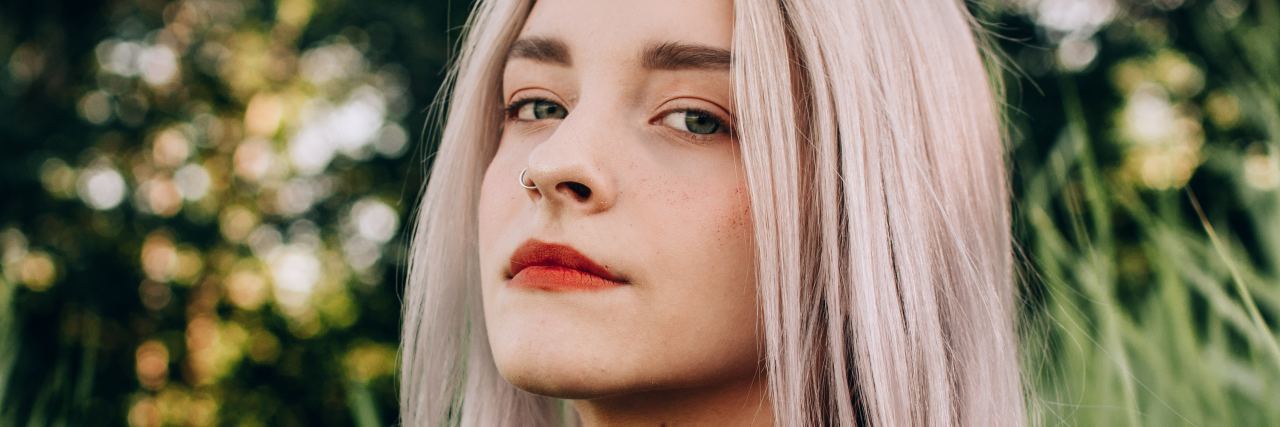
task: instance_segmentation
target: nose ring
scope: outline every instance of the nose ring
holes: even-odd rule
[[[524,178],[528,168],[524,168],[519,175],[519,180],[520,186],[526,189],[537,189],[537,184],[533,182],[533,185],[529,186],[525,185],[525,181]]]

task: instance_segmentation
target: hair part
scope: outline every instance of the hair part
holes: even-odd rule
[[[980,30],[960,0],[912,6],[897,1],[736,0],[732,68],[739,137],[753,221],[765,371],[774,417],[783,425],[1018,425],[1026,423],[1015,328],[1015,301],[1005,147],[998,100],[1002,91],[997,74],[990,72]],[[401,372],[401,418],[404,425],[550,425],[578,422],[562,401],[518,390],[499,375],[487,342],[478,283],[476,208],[482,177],[499,139],[500,80],[506,52],[528,15],[532,1],[479,1],[468,22],[469,34],[441,92],[451,94],[446,124],[415,223],[404,306]]]

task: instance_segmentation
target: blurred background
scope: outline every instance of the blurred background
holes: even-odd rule
[[[437,134],[424,124],[470,6],[470,1],[218,0],[118,0],[99,2],[3,2],[0,16],[0,425],[272,425],[386,425],[396,423],[395,364],[408,216],[416,200]],[[1280,64],[1280,2],[1273,0],[988,0],[969,3],[1003,51],[1012,142],[1015,226],[1024,267],[1024,347],[1033,414],[1043,423],[1057,425],[1280,425]]]

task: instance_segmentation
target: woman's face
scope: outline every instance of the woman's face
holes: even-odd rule
[[[729,67],[732,21],[731,1],[645,1],[539,0],[508,56],[502,79],[502,95],[507,108],[500,145],[485,174],[479,208],[479,244],[484,312],[489,340],[500,374],[517,387],[544,395],[580,399],[644,391],[713,386],[754,376],[759,359],[752,232],[738,143],[730,132],[734,115]],[[529,240],[569,246],[625,281],[623,285],[593,290],[549,290],[559,275],[530,275],[516,280],[528,286],[512,286],[512,256]],[[517,176],[526,168],[525,182],[537,189],[521,188]]]

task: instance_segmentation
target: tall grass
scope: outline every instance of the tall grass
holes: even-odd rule
[[[1027,263],[1026,364],[1037,389],[1031,403],[1039,422],[1048,425],[1280,425],[1280,339],[1274,329],[1280,314],[1280,196],[1275,189],[1261,190],[1246,184],[1245,153],[1226,141],[1209,141],[1204,148],[1206,160],[1185,190],[1147,190],[1125,182],[1099,161],[1095,149],[1108,143],[1096,130],[1105,123],[1089,123],[1073,77],[1057,77],[1067,123],[1042,163],[1017,165],[1022,192],[1017,208]],[[1240,103],[1245,125],[1258,132],[1272,162],[1280,162],[1280,13],[1274,2],[1255,2],[1253,14],[1232,27],[1225,24],[1217,13],[1202,13],[1190,29],[1228,90]],[[1216,200],[1239,200],[1238,206],[1202,208],[1200,193]]]

